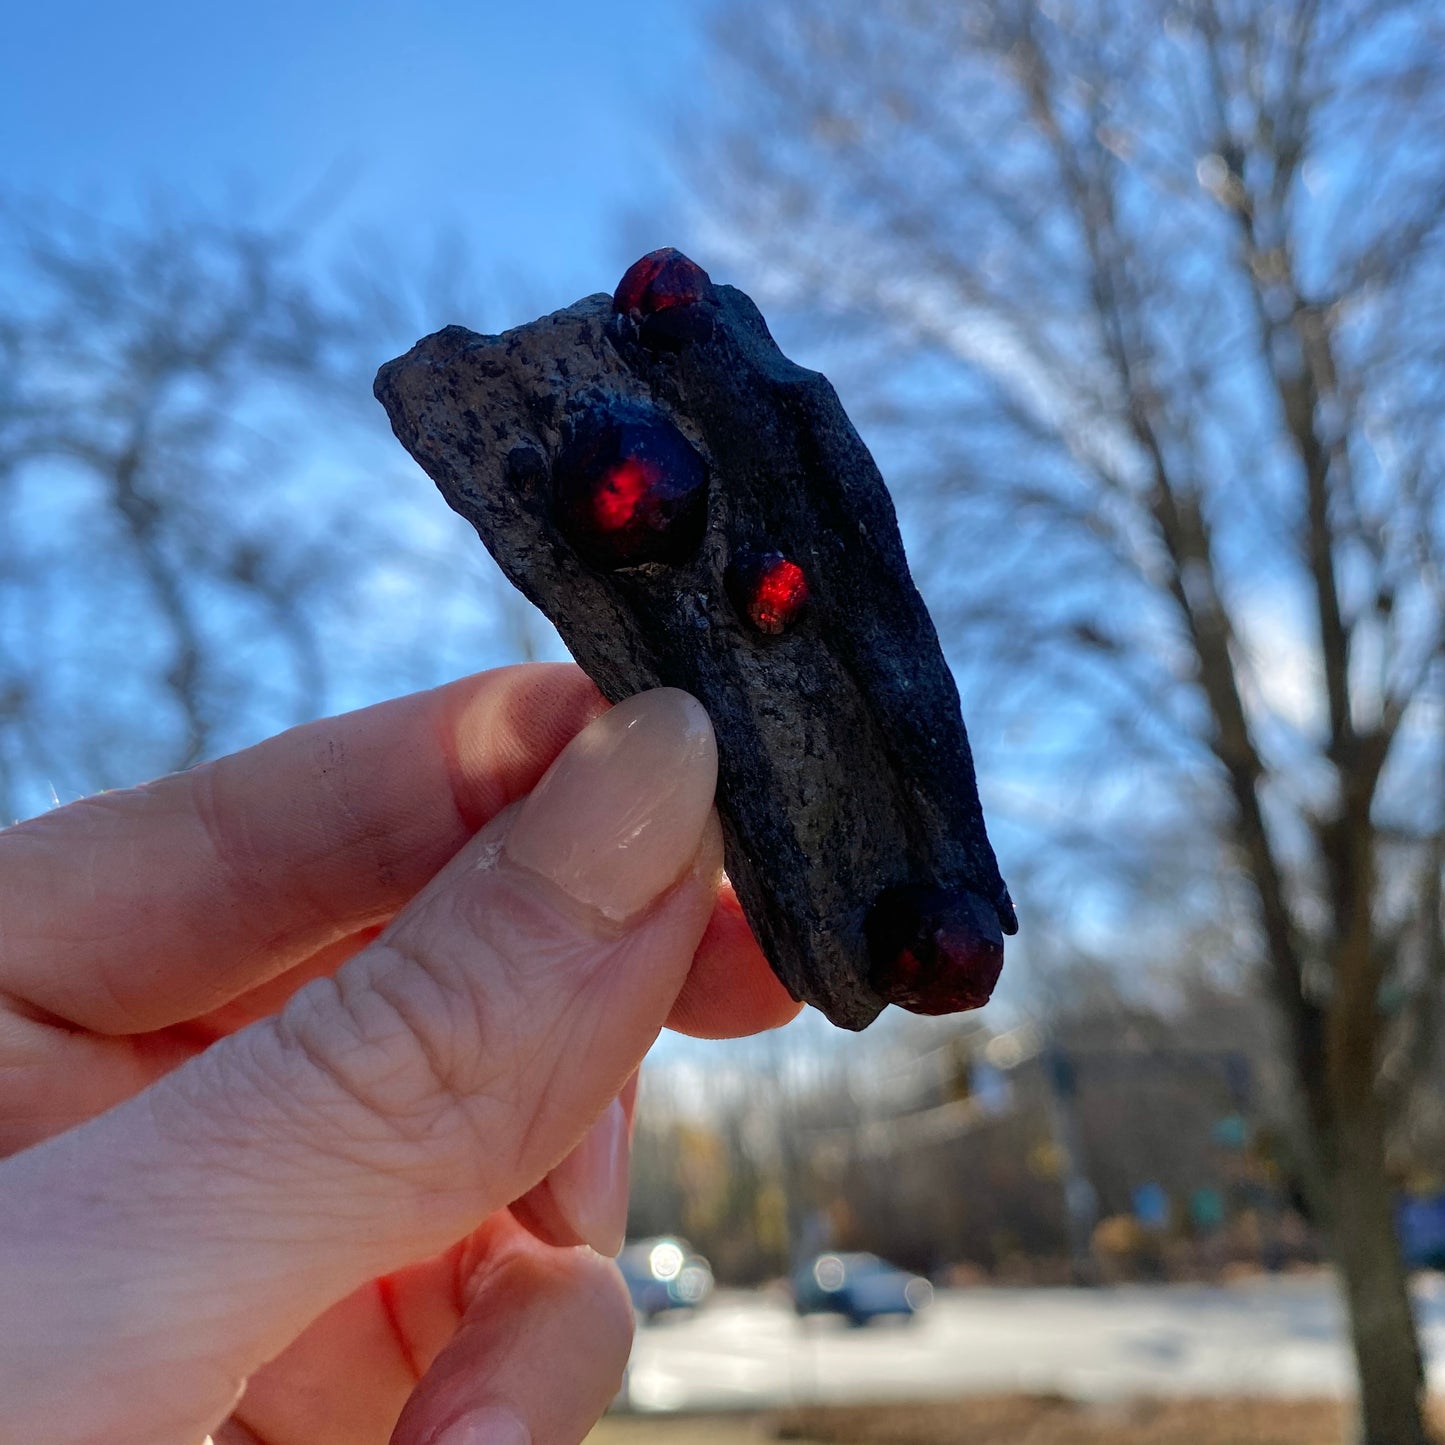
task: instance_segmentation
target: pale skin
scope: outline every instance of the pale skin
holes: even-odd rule
[[[637,1067],[662,1026],[716,1038],[778,1026],[798,1009],[770,973],[721,875],[712,730],[695,700],[664,689],[611,711],[575,668],[510,667],[286,734],[235,756],[136,790],[101,795],[0,833],[0,1436],[63,1445],[258,1445],[567,1445],[581,1440],[616,1391],[630,1343],[632,1312],[611,1260],[625,1224],[627,1136]]]

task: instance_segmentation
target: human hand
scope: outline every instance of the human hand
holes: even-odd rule
[[[604,705],[576,668],[512,667],[295,731],[234,756],[134,791],[103,794],[0,833],[0,1156],[0,1389],[0,1440],[196,1445],[205,1437],[251,1445],[508,1445],[579,1441],[616,1389],[630,1340],[631,1310],[615,1268],[579,1242],[615,1252],[625,1224],[630,1079],[662,1024],[716,1037],[776,1026],[797,1010],[768,970],[720,876],[713,739],[701,707],[677,691],[648,693],[595,720]],[[585,727],[539,786],[557,751]]]

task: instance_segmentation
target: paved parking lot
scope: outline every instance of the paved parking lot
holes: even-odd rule
[[[1055,1391],[1088,1399],[1134,1394],[1341,1394],[1350,1387],[1350,1365],[1339,1306],[1329,1279],[1322,1276],[1214,1287],[1136,1286],[1095,1291],[986,1289],[940,1292],[933,1306],[911,1325],[882,1321],[858,1331],[835,1319],[796,1320],[785,1300],[768,1294],[721,1293],[695,1318],[676,1316],[639,1329],[627,1386],[631,1405],[641,1411],[770,1407],[793,1403],[930,1397],[985,1390]],[[1433,1383],[1445,1385],[1445,1288],[1432,1277],[1418,1289]]]

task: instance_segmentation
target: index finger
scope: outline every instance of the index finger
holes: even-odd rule
[[[0,991],[44,1012],[105,1034],[149,1031],[203,1014],[288,970],[327,946],[392,917],[492,815],[530,790],[567,741],[607,705],[579,668],[558,664],[529,664],[490,671],[446,686],[291,730],[242,752],[140,788],[98,795],[0,832]]]

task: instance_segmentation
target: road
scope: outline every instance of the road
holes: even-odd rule
[[[636,1411],[766,1408],[784,1404],[934,1397],[981,1391],[1053,1391],[1088,1399],[1134,1394],[1340,1395],[1350,1388],[1350,1364],[1339,1304],[1327,1276],[1254,1281],[1230,1286],[1134,1286],[1093,1291],[982,1289],[940,1292],[931,1308],[910,1325],[883,1321],[858,1331],[833,1318],[796,1321],[786,1301],[773,1295],[720,1292],[696,1318],[676,1316],[639,1329],[629,1373],[628,1400]],[[1432,1276],[1417,1291],[1433,1384],[1445,1386],[1445,1283]]]

